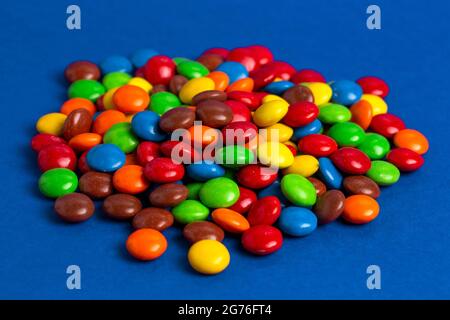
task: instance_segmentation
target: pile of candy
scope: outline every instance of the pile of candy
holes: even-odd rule
[[[183,226],[183,235],[191,244],[188,254],[189,264],[200,273],[213,274],[223,271],[229,264],[230,254],[222,242],[226,233],[240,234],[243,249],[258,255],[270,254],[282,248],[283,234],[295,237],[308,236],[320,224],[327,224],[341,217],[351,224],[363,224],[374,220],[380,211],[376,199],[380,194],[380,186],[389,186],[398,181],[401,172],[418,170],[425,163],[422,155],[428,151],[428,141],[420,132],[407,128],[400,118],[387,112],[388,107],[384,99],[389,93],[389,86],[378,77],[366,76],[356,81],[342,80],[327,82],[319,72],[309,69],[297,70],[287,62],[275,61],[270,50],[261,45],[232,49],[215,48],[207,50],[196,60],[167,57],[149,49],[139,50],[129,57],[111,56],[98,65],[87,61],[76,61],[67,66],[65,75],[69,83],[68,98],[57,112],[44,115],[36,123],[38,134],[32,138],[32,147],[38,154],[38,164],[43,173],[38,181],[42,195],[57,199],[53,207],[60,218],[73,223],[88,220],[96,210],[92,199],[103,199],[102,211],[112,219],[131,221],[134,230],[126,241],[126,248],[133,257],[142,260],[155,260],[167,250],[167,241],[162,232],[176,223]]]

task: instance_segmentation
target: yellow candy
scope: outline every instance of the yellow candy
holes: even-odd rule
[[[67,117],[68,116],[62,113],[48,113],[39,118],[39,119],[36,124],[36,128],[39,133],[45,133],[54,135],[59,136],[62,134],[64,123]]]
[[[262,164],[267,165],[273,167],[277,167],[282,169],[291,166],[294,161],[294,157],[292,153],[287,146],[281,143],[277,142],[269,141],[270,142],[265,142],[259,145],[257,152],[258,158]]]
[[[133,85],[141,88],[147,92],[149,92],[151,91],[153,87],[148,81],[143,78],[139,77],[135,77],[131,79],[130,79],[128,83],[129,85]]]
[[[253,114],[253,120],[256,125],[260,127],[267,127],[275,124],[281,120],[285,116],[288,111],[289,104],[287,102],[280,100],[274,100],[262,104]]]
[[[221,272],[229,265],[230,259],[230,255],[227,249],[221,242],[214,240],[200,240],[191,246],[188,252],[188,258],[189,262],[193,269],[201,273],[206,274],[216,274]]]
[[[375,115],[387,113],[388,107],[386,103],[381,97],[371,94],[363,94],[360,100],[364,100],[370,103],[372,107],[372,115],[375,116]]]
[[[262,102],[263,104],[270,101],[279,100],[286,102],[286,100],[285,100],[281,97],[276,95],[270,94],[266,95],[262,100]]]
[[[182,88],[179,94],[181,101],[186,104],[191,105],[192,103],[192,98],[196,95],[202,92],[215,89],[215,84],[213,80],[209,78],[205,77],[201,77],[199,78],[195,78],[188,81]]]
[[[293,134],[293,129],[290,127],[280,123],[276,123],[276,124],[270,126],[266,128],[267,132],[267,141],[285,142],[289,141]]]
[[[110,89],[104,94],[103,99],[103,103],[105,110],[115,109],[115,105],[113,103],[113,97],[114,93],[121,87],[117,87]]]
[[[329,102],[332,96],[332,90],[330,86],[328,84],[320,82],[311,82],[301,84],[306,86],[310,89],[313,94],[314,98],[314,103],[318,106],[322,105]]]
[[[317,159],[313,156],[309,155],[300,155],[295,157],[294,156],[294,160],[291,166],[290,166],[282,171],[284,175],[289,174],[297,174],[301,175],[305,177],[309,177],[313,175],[317,171],[319,167],[319,163]]]

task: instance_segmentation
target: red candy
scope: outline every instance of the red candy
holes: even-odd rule
[[[271,184],[276,180],[278,175],[276,170],[267,167],[263,167],[259,165],[255,164],[251,164],[241,168],[238,172],[236,176],[239,183],[240,184],[246,187],[254,189],[259,189],[267,187]]]
[[[224,48],[212,48],[205,50],[202,54],[202,55],[211,54],[216,54],[221,56],[225,59],[226,59],[229,53],[229,50]]]
[[[364,93],[367,94],[371,94],[379,96],[383,98],[387,96],[389,92],[389,88],[386,82],[383,80],[377,77],[371,76],[367,76],[361,78],[356,81],[361,87]]]
[[[424,164],[424,160],[422,156],[414,151],[406,148],[394,148],[387,154],[386,159],[389,162],[393,164],[400,170],[405,172],[409,172],[417,170]]]
[[[86,158],[88,151],[86,151],[82,153],[78,160],[78,169],[81,173],[85,173],[91,171],[90,167],[88,166]]]
[[[32,138],[31,142],[31,146],[34,151],[38,152],[42,150],[44,148],[50,145],[59,144],[66,144],[65,140],[57,136],[49,134],[43,133],[39,133]]]
[[[298,144],[299,151],[304,154],[308,154],[317,157],[326,157],[330,155],[337,150],[338,147],[336,142],[331,137],[321,134],[310,134],[301,139]]]
[[[397,132],[406,128],[405,123],[398,117],[392,114],[386,113],[384,114],[379,114],[373,117],[370,125],[370,129],[379,134],[387,138],[392,138]]]
[[[159,147],[158,143],[148,141],[144,141],[139,144],[139,145],[136,151],[137,160],[140,165],[143,166],[145,165],[154,159],[160,156]]]
[[[257,200],[252,206],[248,214],[247,219],[251,226],[258,225],[271,225],[276,222],[280,215],[281,211],[281,204],[279,200],[276,196],[268,196]]]
[[[191,145],[184,142],[172,141],[164,141],[160,146],[160,150],[162,154],[166,157],[171,158],[172,154],[173,148],[177,147],[179,151],[177,155],[178,156],[183,159],[186,157],[188,160],[190,156],[191,163],[201,159],[201,154],[192,146]]]
[[[157,55],[148,60],[145,66],[145,70],[144,71],[145,77],[152,85],[156,85],[160,84],[164,85],[168,85],[171,79],[175,74],[176,66],[170,57],[165,56],[161,55]]]
[[[360,175],[365,174],[369,170],[371,166],[371,162],[368,156],[364,153],[358,149],[349,147],[343,147],[333,153],[330,158],[336,167],[341,171],[349,174]]]
[[[257,196],[255,192],[249,189],[243,187],[239,187],[240,195],[236,203],[232,206],[227,209],[229,209],[233,210],[241,214],[248,212],[257,199]]]
[[[246,48],[250,49],[253,53],[254,58],[255,56],[256,61],[259,66],[265,65],[273,61],[274,58],[272,52],[267,47],[260,45],[253,45]]]
[[[259,96],[252,92],[242,91],[232,91],[227,94],[228,99],[237,101],[241,102],[246,105],[249,109],[253,111],[261,105],[261,98]]]
[[[265,86],[270,83],[274,80],[276,76],[275,69],[271,67],[270,66],[271,63],[268,64],[255,71],[250,74],[250,76],[254,81],[254,90],[257,90]]]
[[[290,81],[296,84],[298,84],[308,82],[321,82],[325,83],[326,81],[322,74],[314,70],[310,69],[303,69],[294,74],[291,78]]]
[[[245,250],[257,255],[267,255],[272,253],[280,249],[282,245],[283,241],[282,233],[276,228],[272,226],[266,225],[258,225],[250,228],[242,234],[241,242]]]
[[[288,148],[291,152],[295,157],[297,154],[297,149],[293,146],[289,144],[285,144],[287,148]]]
[[[227,125],[222,129],[222,134],[225,144],[243,144],[247,143],[256,137],[258,132],[258,128],[252,123],[247,121],[241,121],[239,122],[234,122]],[[230,137],[234,137],[233,142],[227,141],[227,136],[231,134]]]
[[[239,101],[231,100],[224,101],[230,108],[232,110],[233,116],[231,123],[241,121],[251,121],[251,113],[248,107],[243,103]]]
[[[255,58],[254,53],[255,52],[248,48],[238,48],[231,50],[226,58],[227,61],[233,61],[238,62],[245,66],[249,73],[250,72],[258,68],[259,68],[259,63]]]
[[[295,68],[293,66],[286,62],[282,61],[273,61],[273,62],[267,65],[267,66],[272,68],[274,69],[275,77],[280,78],[283,80],[289,80],[296,72]]]
[[[185,173],[184,165],[175,163],[169,158],[155,158],[155,159],[145,165],[144,170],[144,175],[149,181],[159,183],[164,183],[175,182],[182,179]]]
[[[56,168],[66,168],[74,171],[76,167],[76,161],[77,161],[75,153],[68,145],[64,144],[53,144],[44,148],[39,152],[38,157],[38,164],[41,170],[45,171]]]
[[[298,102],[293,104],[289,106],[287,113],[282,120],[283,123],[289,126],[294,128],[307,125],[316,119],[319,113],[318,107],[313,103],[305,101],[301,101],[303,102]]]

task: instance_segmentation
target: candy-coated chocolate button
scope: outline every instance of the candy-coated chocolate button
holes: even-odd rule
[[[213,80],[207,77],[202,77],[198,78],[195,78],[188,81],[181,89],[179,93],[180,100],[184,103],[188,105],[192,103],[192,99],[197,95],[202,92],[215,89],[215,84]]]
[[[199,195],[200,201],[205,205],[210,208],[223,208],[230,207],[238,201],[240,195],[238,185],[232,180],[228,178],[224,177],[220,177],[209,180],[203,184],[200,190]]]
[[[42,174],[39,180],[39,189],[43,195],[51,198],[55,198],[63,196],[67,194],[73,193],[77,189],[78,183],[78,179],[76,174],[72,171],[68,169],[64,168],[55,168],[47,171]]]
[[[152,208],[146,208],[138,212],[133,218],[132,222],[132,226],[136,229],[150,228],[155,230],[162,231],[168,228],[173,224],[174,220],[173,215],[168,211],[164,209],[151,207]]]
[[[379,197],[380,193],[380,189],[378,185],[371,179],[365,176],[346,176],[343,181],[343,187],[348,194],[352,195],[356,195],[360,194],[369,196],[375,199]]]
[[[272,142],[261,143],[258,147],[257,153],[259,161],[264,165],[265,165],[282,169],[286,168],[292,165],[294,161],[294,157],[292,153],[287,146],[278,142]]]
[[[132,195],[126,194],[117,193],[109,196],[103,201],[102,209],[108,217],[118,220],[127,220],[133,218],[142,208],[142,204],[140,200]]]
[[[177,221],[180,223],[185,224],[191,223],[195,221],[199,221],[206,220],[209,214],[209,209],[200,202],[195,200],[185,200],[172,209],[172,213]]]
[[[396,147],[409,149],[419,154],[419,155],[423,154],[427,152],[429,147],[429,143],[427,139],[423,134],[416,130],[412,129],[403,129],[396,133],[393,139],[393,141]]]
[[[275,196],[267,196],[261,198],[254,202],[249,212],[247,217],[248,221],[252,226],[257,225],[271,225],[275,223],[279,217],[281,212],[281,204],[279,199]]]
[[[144,191],[148,188],[150,184],[144,176],[142,167],[138,165],[125,165],[119,169],[115,172],[113,178],[113,182],[114,188],[118,191],[122,193],[135,194],[140,193]]]
[[[219,208],[214,210],[211,215],[214,222],[224,229],[226,231],[233,233],[241,233],[247,230],[250,226],[249,222],[244,216],[237,212],[230,209],[223,208]]]
[[[297,207],[291,206],[293,207],[287,207],[283,209],[279,220],[278,225],[283,232],[291,236],[297,237],[301,237],[306,236],[310,234],[316,229],[317,225],[317,218],[311,210],[305,208]]]
[[[283,239],[282,234],[279,229],[272,226],[262,225],[258,225],[250,228],[244,233],[241,239],[241,242],[245,250],[257,255],[267,255],[272,253],[278,250],[282,247]]]
[[[400,170],[405,172],[409,172],[414,171],[420,168],[424,163],[423,157],[419,154],[409,149],[405,148],[395,148],[388,153],[386,157],[387,161],[393,164]]]
[[[90,218],[94,213],[95,208],[92,200],[87,196],[83,194],[79,193],[71,193],[60,197],[56,200],[54,205],[54,209],[57,215],[62,219],[67,222],[75,223],[82,222]]]
[[[211,240],[222,241],[224,238],[224,231],[220,227],[213,223],[208,221],[196,221],[198,222],[193,222],[186,225],[183,229],[183,236],[192,244],[202,240]]]
[[[342,214],[344,207],[345,195],[339,190],[329,190],[319,196],[313,210],[320,224],[326,224],[331,222],[335,220]]]
[[[227,249],[221,242],[214,240],[200,240],[192,245],[189,250],[188,255],[188,260],[193,269],[200,273],[209,275],[216,274],[221,272],[227,268],[230,262],[230,255]]]
[[[57,136],[61,136],[63,133],[64,124],[66,120],[67,116],[65,114],[61,113],[49,113],[39,118],[39,119],[36,124],[36,128],[39,133],[44,133],[53,135]]]
[[[139,260],[148,261],[153,260],[158,258],[166,251],[167,247],[167,241],[165,237],[158,231],[153,229],[147,228],[139,229],[133,232],[128,238],[126,242],[126,247],[129,253],[135,258]]]
[[[308,207],[314,205],[316,201],[316,190],[312,183],[309,180],[302,176],[297,174],[288,174],[283,177],[281,181],[281,189],[286,198],[295,205]]]
[[[112,177],[110,174],[98,172],[90,171],[82,175],[79,180],[79,187],[81,192],[93,198],[104,198],[108,196],[112,193],[113,189],[112,181]]]
[[[240,184],[246,187],[254,189],[259,189],[264,188],[268,186],[274,182],[278,178],[277,170],[271,168],[265,167],[255,164],[251,164],[240,169],[237,174],[237,179]]]
[[[318,106],[320,106],[324,104],[329,102],[332,96],[332,90],[330,86],[328,84],[320,82],[309,82],[303,84],[308,87],[311,91],[313,93],[314,99],[314,103]]]
[[[113,144],[101,144],[96,146],[89,150],[86,157],[88,166],[95,170],[103,172],[111,172],[115,171],[124,165],[126,158],[124,152],[120,148]]]
[[[400,173],[398,168],[394,165],[388,162],[381,160],[372,161],[371,169],[365,174],[374,181],[381,186],[386,186],[391,185],[397,182],[400,177]]]
[[[330,158],[334,164],[341,172],[349,174],[365,174],[369,170],[371,166],[371,162],[369,158],[366,154],[359,150],[354,148],[349,147],[345,147],[339,149],[332,154]]]
[[[344,208],[342,216],[345,220],[354,224],[363,224],[368,223],[374,220],[378,216],[379,212],[379,206],[376,200],[366,195],[353,195],[345,199],[344,204]]]
[[[385,101],[380,97],[376,95],[370,94],[364,94],[361,96],[361,100],[364,100],[370,103],[372,107],[372,115],[375,116],[381,114],[387,113],[388,109],[388,107]]]
[[[284,175],[293,173],[301,175],[305,177],[309,177],[313,175],[319,168],[319,164],[318,160],[314,156],[308,155],[300,155],[294,157],[294,161],[292,165],[283,170]]]

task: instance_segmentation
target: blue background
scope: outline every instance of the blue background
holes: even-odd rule
[[[0,143],[2,147],[0,197],[0,298],[53,298],[76,299],[125,298],[150,299],[309,299],[450,298],[448,138],[449,108],[448,102],[449,46],[448,1],[375,1],[382,8],[382,30],[370,31],[366,27],[368,1],[261,1],[230,0],[226,1],[76,1],[82,12],[82,31],[66,30],[66,7],[73,2],[7,1],[0,7]],[[34,124],[40,115],[57,110],[66,97],[66,84],[62,76],[65,65],[78,58],[98,61],[112,54],[129,54],[138,48],[149,47],[171,56],[195,57],[208,47],[219,46],[230,48],[257,43],[269,46],[277,59],[288,61],[298,68],[314,68],[323,72],[327,79],[355,79],[364,75],[377,75],[388,81],[392,90],[387,99],[391,112],[400,115],[410,127],[422,131],[432,143],[424,167],[418,172],[402,176],[399,183],[382,191],[380,216],[371,224],[359,227],[336,223],[321,228],[305,239],[287,239],[282,250],[270,256],[258,258],[244,252],[235,238],[225,240],[232,256],[231,266],[221,275],[206,277],[190,270],[186,257],[188,247],[176,227],[167,231],[169,247],[165,255],[155,262],[143,263],[132,260],[124,250],[124,242],[130,231],[129,225],[108,220],[100,214],[82,225],[66,225],[54,217],[51,200],[44,199],[37,191],[38,169],[29,142],[34,133]],[[67,291],[65,269],[70,264],[80,265],[82,272],[82,290]],[[382,272],[382,289],[371,291],[366,288],[366,267],[372,264],[380,265]]]

